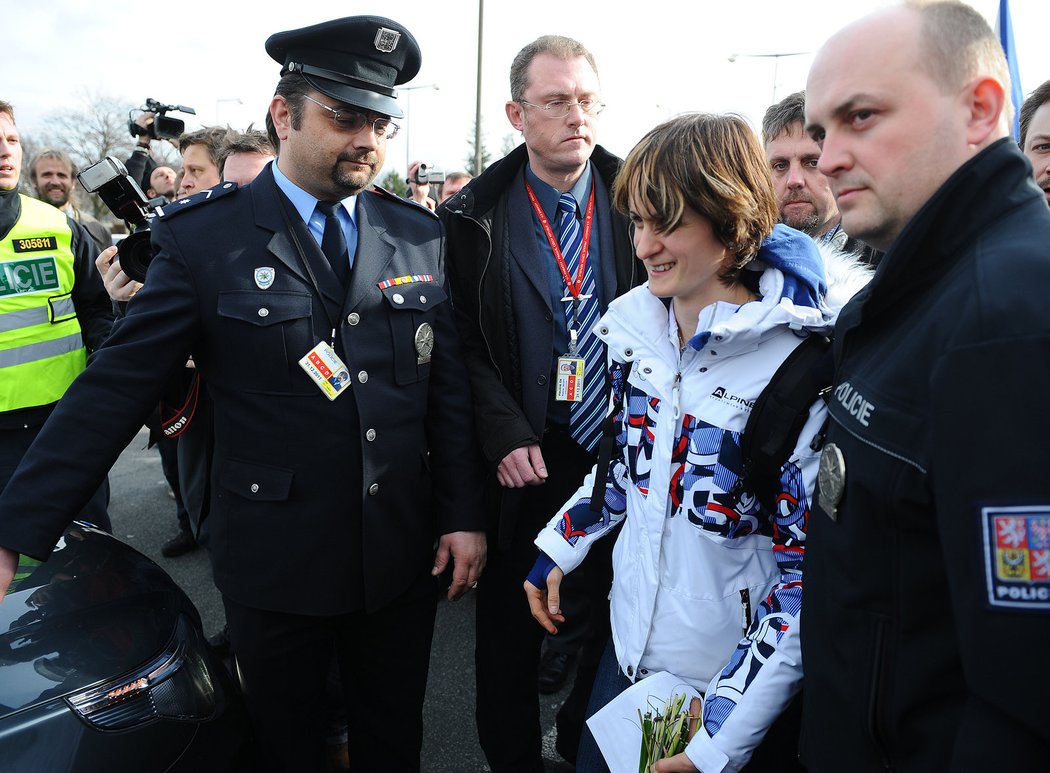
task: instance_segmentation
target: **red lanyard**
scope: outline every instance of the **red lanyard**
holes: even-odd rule
[[[575,281],[569,275],[568,267],[562,254],[558,240],[535,194],[526,179],[525,185],[528,196],[547,238],[569,293],[574,300],[578,300],[582,289],[589,247],[594,208],[594,184],[592,178],[592,185],[586,211],[579,264]]]

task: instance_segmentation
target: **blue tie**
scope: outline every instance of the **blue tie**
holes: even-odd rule
[[[579,294],[591,296],[578,302],[575,316],[572,303],[565,302],[566,323],[569,329],[577,329],[577,355],[584,360],[584,389],[581,401],[570,404],[570,434],[577,443],[589,452],[594,450],[600,437],[604,415],[605,355],[604,345],[592,332],[600,316],[600,311],[593,271],[588,260]],[[558,225],[559,245],[571,279],[575,281],[580,262],[582,242],[582,227],[576,215],[577,203],[569,193],[560,196],[558,207],[560,218]]]

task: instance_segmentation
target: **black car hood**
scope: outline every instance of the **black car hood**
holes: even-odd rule
[[[94,528],[75,523],[65,533],[47,562],[41,563],[23,557],[11,586],[0,607],[0,717],[124,675],[154,658],[171,639],[179,612],[190,604],[163,569],[125,544]]]

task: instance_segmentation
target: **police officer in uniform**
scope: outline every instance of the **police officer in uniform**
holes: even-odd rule
[[[6,486],[18,464],[56,404],[79,373],[84,369],[88,353],[100,346],[109,333],[113,319],[111,304],[93,267],[94,240],[82,226],[51,205],[17,193],[23,151],[11,104],[0,100],[0,288],[0,492]],[[78,517],[109,530],[108,485],[104,480]]]
[[[208,544],[256,736],[257,770],[312,771],[321,767],[324,683],[334,650],[341,672],[354,768],[418,770],[422,733],[422,712],[437,593],[435,575],[454,561],[451,599],[473,586],[485,560],[470,394],[444,281],[443,231],[436,216],[370,185],[380,170],[400,112],[393,87],[411,79],[421,66],[418,45],[406,29],[389,19],[362,15],[272,35],[265,48],[283,67],[267,122],[280,147],[278,160],[243,189],[231,183],[164,207],[153,228],[154,259],[145,282],[110,341],[62,403],[0,503],[0,591],[8,586],[18,552],[44,559],[79,505],[155,404],[163,387],[191,352],[213,399],[215,440]],[[33,495],[46,482],[51,495],[42,503]]]

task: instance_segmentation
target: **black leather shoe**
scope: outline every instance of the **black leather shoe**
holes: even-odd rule
[[[169,558],[179,556],[197,549],[198,545],[190,531],[184,529],[180,529],[179,533],[174,537],[164,544],[161,550],[162,555]]]
[[[548,649],[541,656],[538,668],[538,691],[543,694],[552,694],[558,692],[563,686],[576,659],[576,655],[563,653]]]

